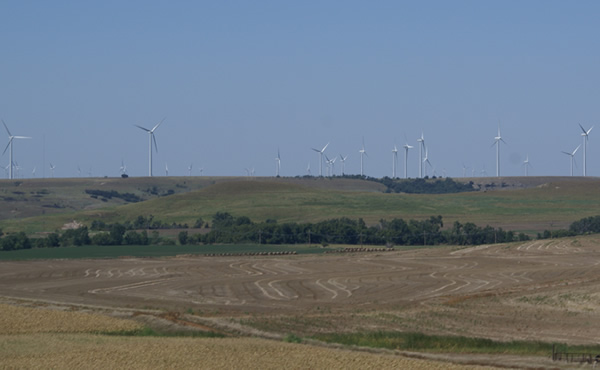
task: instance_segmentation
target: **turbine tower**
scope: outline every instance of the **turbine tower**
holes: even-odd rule
[[[278,147],[277,157],[275,158],[276,164],[276,177],[279,177],[280,175],[280,162],[281,164],[280,151]]]
[[[360,156],[360,172],[361,178],[364,174],[363,167],[363,159],[364,155],[366,155],[368,156],[365,149],[364,140],[364,136],[363,139],[362,144],[362,148],[363,149],[359,150]]]
[[[587,165],[586,163],[587,143],[588,137],[594,126],[593,126],[588,130],[586,131],[580,123],[579,125],[583,132],[581,135],[583,138],[583,146],[584,144],[583,151],[583,174],[584,178],[587,174],[586,173],[586,169]]]
[[[500,126],[498,126],[498,135],[494,138],[495,140],[493,144],[491,145],[496,145],[496,177],[500,177],[500,142],[506,143],[502,138],[500,132]]]
[[[409,149],[415,148],[412,146],[408,145],[408,143],[407,143],[403,146],[405,150],[405,158],[404,175],[405,179],[409,178],[407,176],[408,156],[408,153]]]
[[[523,165],[525,168],[525,176],[529,176],[529,172],[528,171],[531,166],[528,156],[528,154],[527,153],[526,160],[524,160]]]
[[[392,149],[393,157],[393,177],[391,178],[395,179],[396,178],[397,160],[397,156],[398,150],[396,146],[395,145],[393,151]]]
[[[422,158],[423,152],[425,148],[425,143],[423,131],[421,137],[416,141],[421,144],[419,144],[419,178],[422,178],[423,176],[423,160]]]
[[[154,145],[157,152],[158,152],[158,150],[156,140],[154,135],[154,131],[162,124],[165,119],[164,117],[163,120],[162,120],[151,129],[148,129],[138,125],[133,125],[149,133],[149,177],[152,177],[152,142],[154,142]]]
[[[325,151],[329,144],[328,142],[321,150],[313,148],[311,149],[319,153],[320,157],[319,162],[319,176],[322,177],[322,167],[324,151]]]
[[[563,153],[570,156],[571,161],[570,170],[570,175],[573,176],[574,176],[573,169],[574,161],[574,157],[576,153],[581,146],[581,144],[571,153],[563,151],[561,152]]]
[[[15,166],[14,167],[13,154],[13,143],[14,139],[31,139],[31,137],[19,136],[13,136],[10,132],[7,126],[3,120],[2,121],[2,122],[7,132],[9,137],[9,141],[3,153],[3,156],[9,148],[10,146],[9,157],[9,179],[13,179],[14,177],[13,170]]]

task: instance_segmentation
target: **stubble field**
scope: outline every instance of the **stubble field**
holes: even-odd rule
[[[94,260],[56,260],[0,263],[0,295],[12,302],[96,310],[106,313],[116,312],[134,319],[138,316],[166,318],[165,312],[171,312],[178,323],[201,325],[223,331],[283,338],[290,334],[303,338],[329,333],[372,331],[414,331],[432,334],[457,335],[488,338],[503,341],[522,339],[579,344],[597,343],[600,339],[598,306],[600,302],[600,242],[594,237],[577,238],[463,248],[443,247],[407,251],[293,256],[243,257],[190,257]],[[486,364],[501,364],[503,360],[496,360]]]

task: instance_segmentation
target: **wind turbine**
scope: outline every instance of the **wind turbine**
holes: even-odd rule
[[[8,166],[3,167],[5,171],[5,175],[8,179],[9,173],[9,169],[10,165],[6,165]]]
[[[463,177],[466,177],[466,172],[468,168],[463,162]]]
[[[570,170],[571,176],[575,175],[573,173],[574,157],[576,153],[581,146],[581,143],[574,151],[570,153],[568,152],[562,151],[562,153],[563,153],[570,156],[571,162]]]
[[[307,168],[307,175],[310,176],[311,176],[310,162],[309,161]]]
[[[149,133],[149,176],[152,177],[152,143],[154,140],[154,145],[157,152],[158,152],[158,150],[156,140],[154,135],[154,131],[162,124],[166,117],[157,124],[151,129],[148,129],[138,125],[133,125]]]
[[[32,171],[32,177],[36,178],[35,177],[36,173],[36,168],[35,165]]]
[[[204,168],[202,167],[203,168],[199,168],[200,176],[204,176],[203,175]]]
[[[423,161],[422,157],[424,149],[425,149],[425,141],[423,131],[422,134],[420,138],[416,141],[420,143],[419,146],[419,178],[422,178],[423,176]]]
[[[189,165],[188,170],[188,176],[191,176],[193,167],[193,163]]]
[[[9,157],[9,179],[14,179],[13,172],[14,163],[13,158],[13,143],[14,139],[31,139],[31,137],[19,136],[13,136],[10,132],[7,126],[3,120],[2,121],[2,122],[7,132],[9,137],[9,141],[3,153],[4,156],[4,154],[9,148],[10,146]]]
[[[320,150],[313,148],[311,149],[319,153],[320,157],[319,164],[319,176],[322,177],[322,167],[324,151],[325,151],[329,144],[328,142],[324,147]]]
[[[396,146],[394,144],[394,149],[392,150],[393,156],[393,177],[391,178],[395,179],[396,178],[397,160],[397,156],[398,150]]]
[[[504,142],[506,145],[506,143],[502,138],[500,132],[500,127],[498,124],[498,135],[494,138],[495,140],[493,144],[491,145],[496,145],[496,177],[500,177],[500,142]]]
[[[275,159],[276,163],[276,177],[279,177],[280,175],[280,162],[281,164],[280,151],[278,147],[277,156]]]
[[[583,153],[583,175],[585,178],[586,174],[586,169],[587,165],[586,163],[587,143],[588,137],[594,126],[593,126],[588,130],[586,131],[580,123],[579,125],[583,132],[581,135],[583,138],[583,146],[584,144]]]
[[[431,163],[428,158],[428,150],[429,149],[425,148],[425,156],[423,160],[424,165],[425,164],[429,164],[429,165],[432,169],[433,167]],[[426,177],[427,175],[427,166],[424,166],[425,172]]]
[[[364,137],[363,136],[362,144],[362,148],[363,149],[359,150],[360,156],[360,175],[362,176],[364,175],[363,166],[363,159],[364,155],[366,155],[368,156],[365,149],[364,141]]]
[[[81,177],[81,174],[82,172],[80,167],[79,164],[77,168],[78,172],[78,176]]]
[[[337,157],[332,158],[334,159],[330,159],[325,155],[327,166],[328,164],[328,176],[333,176],[334,174],[334,164],[337,158]]]
[[[52,178],[54,178],[54,171],[56,167],[51,163],[50,164],[50,169],[52,174]]]
[[[341,168],[341,175],[344,176],[345,168],[345,162],[348,157],[349,156],[344,156],[340,154]]]
[[[528,176],[528,171],[529,167],[532,167],[529,160],[528,155],[527,153],[526,160],[524,160],[523,165],[525,168],[525,176]]]
[[[412,146],[408,145],[408,143],[407,143],[403,146],[405,150],[405,160],[404,173],[404,177],[407,178],[408,178],[407,174],[408,158],[408,153],[409,149],[415,148]]]
[[[165,163],[165,176],[169,177],[167,176],[169,176],[169,172],[168,165],[169,164]]]

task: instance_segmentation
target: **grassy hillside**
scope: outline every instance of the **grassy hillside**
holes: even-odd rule
[[[42,196],[39,202],[49,202],[54,197],[66,203],[66,207],[32,217],[14,217],[0,221],[0,227],[6,231],[25,230],[29,232],[54,230],[73,220],[88,224],[96,218],[109,222],[132,220],[139,215],[152,215],[160,221],[192,224],[199,217],[209,221],[216,212],[228,212],[236,216],[247,216],[258,222],[269,218],[284,222],[311,222],[340,217],[364,218],[367,223],[374,223],[383,218],[421,219],[440,214],[448,225],[455,220],[483,225],[487,224],[517,231],[534,232],[565,227],[575,220],[600,213],[600,181],[587,179],[580,180],[556,178],[541,186],[504,191],[493,191],[438,195],[392,194],[384,193],[381,185],[368,181],[344,179],[205,178],[185,178],[91,179],[52,180],[24,182],[18,186],[11,185],[0,188],[1,194],[8,194],[13,188],[23,192],[20,196],[31,199],[37,189],[47,189],[48,194]],[[103,201],[91,198],[83,191],[88,188],[113,190],[134,193],[148,200],[142,202],[125,204],[120,198]],[[33,210],[32,199],[8,203]],[[171,189],[174,195],[158,196],[147,190],[157,187],[157,194],[165,194]]]

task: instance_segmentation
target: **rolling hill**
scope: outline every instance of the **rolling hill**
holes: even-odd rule
[[[402,194],[386,193],[383,185],[375,182],[357,179],[337,178],[258,178],[236,177],[157,177],[153,178],[53,179],[37,179],[16,181],[0,180],[0,228],[6,231],[25,231],[29,233],[53,231],[74,220],[89,225],[94,219],[109,222],[132,220],[140,215],[151,216],[164,222],[193,224],[198,217],[209,221],[216,212],[228,212],[235,216],[246,216],[255,221],[274,219],[280,222],[312,222],[341,217],[361,218],[372,225],[382,219],[402,218],[407,219],[422,219],[434,215],[442,215],[447,226],[456,220],[532,233],[544,230],[568,227],[570,223],[583,217],[598,215],[600,208],[600,183],[599,179],[550,177],[484,179],[478,178],[482,191],[453,194]],[[487,191],[503,188],[507,191]]]

